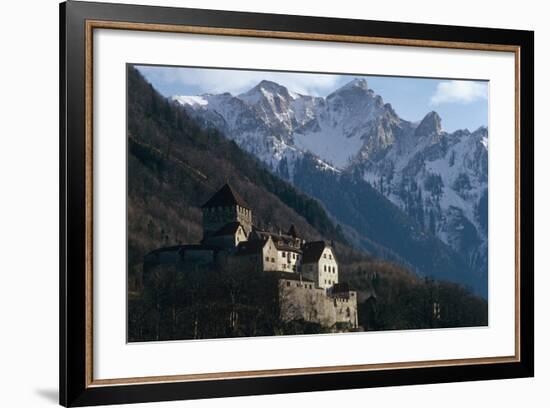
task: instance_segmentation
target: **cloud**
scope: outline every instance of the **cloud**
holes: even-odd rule
[[[468,104],[478,100],[487,99],[487,82],[467,81],[452,80],[452,81],[439,82],[435,92],[431,97],[430,102],[431,105],[438,105],[446,103],[453,103]]]
[[[151,83],[164,85],[164,88],[173,88],[180,87],[197,89],[199,93],[214,93],[229,92],[233,94],[237,94],[247,91],[262,80],[270,80],[285,86],[292,91],[305,94],[318,95],[325,95],[336,88],[344,79],[341,75],[318,74],[308,74],[277,72],[195,68],[165,67],[142,66],[138,68]]]

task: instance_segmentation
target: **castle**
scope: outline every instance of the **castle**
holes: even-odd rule
[[[324,241],[307,242],[300,237],[293,224],[286,233],[262,230],[254,225],[252,209],[245,201],[229,184],[226,184],[202,206],[203,222],[203,238],[200,243],[183,245],[154,250],[145,257],[145,265],[169,264],[178,262],[193,267],[222,264],[231,268],[244,268],[261,273],[269,273],[277,277],[279,301],[282,319],[286,321],[299,320],[318,323],[327,328],[335,328],[342,326],[353,329],[358,327],[357,304],[357,294],[345,283],[339,283],[338,262],[332,246]]]

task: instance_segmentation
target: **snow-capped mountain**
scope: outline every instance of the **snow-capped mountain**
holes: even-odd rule
[[[431,112],[416,126],[410,124],[397,129],[395,133],[400,135],[390,149],[382,153],[380,157],[370,158],[361,152],[350,167],[355,169],[371,184],[425,228],[464,256],[471,267],[486,274],[487,269],[487,211],[488,189],[488,129],[483,127],[473,132],[466,130],[460,130],[450,134],[441,130],[441,119],[435,112]]]
[[[292,93],[282,86],[270,81],[263,81],[247,92],[237,96],[226,93],[213,95],[209,94],[198,96],[173,96],[172,99],[178,102],[186,108],[188,112],[208,126],[213,126],[235,141],[238,145],[256,156],[273,169],[277,169],[282,159],[291,164],[305,152],[295,143],[294,134],[306,132],[310,123],[315,119],[315,113],[319,110],[317,104],[324,104],[324,99]],[[318,164],[336,171],[338,170],[321,159]]]
[[[460,130],[450,134],[442,130],[441,119],[436,112],[429,112],[418,124],[401,119],[391,106],[369,88],[366,79],[355,79],[325,97],[319,97],[295,93],[276,83],[264,80],[245,93],[235,96],[228,93],[196,96],[173,96],[188,112],[207,126],[215,127],[266,164],[273,171],[293,182],[295,181],[295,166],[306,156],[315,158],[317,167],[336,174],[351,174],[366,181],[416,221],[427,232],[431,232],[463,256],[471,267],[485,275],[487,271],[487,195],[488,132],[485,127],[474,131]]]

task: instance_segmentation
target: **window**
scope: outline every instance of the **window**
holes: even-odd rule
[[[282,257],[286,257],[286,254],[283,250],[282,255]]]
[[[323,255],[323,259],[324,257],[326,260],[327,255],[326,257],[326,253],[324,253]]]
[[[274,263],[275,262],[275,258],[271,258],[271,262]]]
[[[288,288],[290,286],[290,282],[288,281],[286,283]]]
[[[293,259],[296,259],[296,255],[297,254],[293,253]]]
[[[330,253],[329,255],[329,259],[332,259],[332,255]]]
[[[324,266],[324,270],[326,273],[327,269],[327,267],[325,264]]]
[[[269,262],[269,257],[265,257],[265,261],[268,262]]]
[[[351,315],[349,306],[346,310],[346,317],[348,317],[348,319]]]

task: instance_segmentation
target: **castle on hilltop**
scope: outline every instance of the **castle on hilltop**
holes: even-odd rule
[[[216,265],[226,268],[239,268],[272,275],[276,277],[282,319],[286,321],[299,320],[318,323],[327,328],[342,326],[353,329],[358,327],[357,304],[357,294],[349,288],[348,284],[339,282],[338,262],[332,245],[324,241],[307,242],[301,238],[295,226],[291,225],[286,233],[263,230],[254,225],[252,207],[228,184],[226,184],[202,206],[203,222],[203,237],[200,243],[182,245],[154,250],[145,257],[144,270],[163,264],[179,264],[191,269]]]

